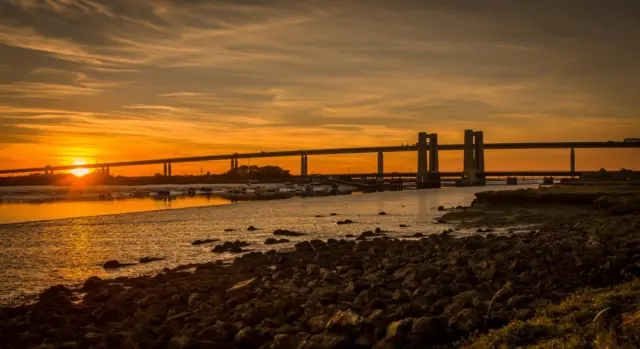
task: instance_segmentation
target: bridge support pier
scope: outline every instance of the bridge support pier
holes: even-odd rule
[[[507,185],[516,185],[518,184],[518,180],[517,177],[507,177],[506,182]]]
[[[484,172],[484,156],[483,131],[464,130],[464,158],[463,162],[464,166],[462,179],[456,181],[456,186],[479,186],[486,185],[486,181],[483,175],[478,176],[478,172]]]
[[[384,153],[382,152],[378,152],[377,180],[377,182],[384,182]]]
[[[167,174],[167,163],[164,163],[163,166],[163,176],[165,176],[166,178]]]
[[[576,171],[575,160],[575,148],[571,148],[570,151],[570,170],[572,173]]]
[[[419,189],[424,188],[424,185],[427,179],[427,133],[421,131],[418,135],[418,144],[417,142],[418,152],[417,156],[418,160],[417,166],[416,187]]]
[[[543,185],[553,185],[554,183],[554,178],[551,176],[545,176],[543,179]]]
[[[53,174],[53,170],[51,169],[51,165],[46,165],[45,168],[45,175],[51,175]]]
[[[170,177],[172,176],[172,165],[169,161],[169,163],[167,163],[167,176]]]
[[[426,178],[422,185],[422,188],[441,188],[441,178],[439,170],[439,159],[438,138],[438,134],[432,133],[434,134],[428,134],[427,137],[429,141],[428,148],[428,169]]]
[[[301,155],[301,176],[308,176],[308,158],[306,154],[302,154],[304,155]]]

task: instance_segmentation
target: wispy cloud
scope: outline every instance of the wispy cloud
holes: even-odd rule
[[[309,1],[275,0],[266,1],[92,0],[6,0],[0,6],[0,117],[5,119],[12,140],[28,140],[59,150],[71,145],[106,149],[109,156],[129,157],[119,140],[144,139],[152,156],[156,149],[177,154],[204,149],[214,150],[296,148],[320,146],[358,146],[383,143],[396,144],[411,142],[418,131],[439,132],[443,142],[459,141],[462,128],[482,128],[492,140],[571,138],[617,139],[640,134],[640,102],[636,95],[640,74],[636,66],[640,53],[637,43],[636,4],[623,0],[615,6],[595,6],[595,1],[585,1],[580,12],[561,2],[542,0],[532,4],[495,0],[479,4],[432,1]],[[589,131],[589,125],[598,125],[598,134]]]

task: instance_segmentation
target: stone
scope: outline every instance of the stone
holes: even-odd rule
[[[225,291],[228,294],[236,293],[240,292],[245,291],[252,288],[257,285],[258,281],[258,278],[253,278],[248,280],[237,283],[235,285]]]
[[[410,227],[408,225],[404,224],[400,224],[399,227],[401,228],[405,228]]]
[[[119,261],[115,260],[109,260],[102,265],[104,269],[113,269],[122,267],[135,265],[135,263],[120,263]]]
[[[350,310],[345,311],[339,311],[332,316],[327,323],[326,327],[326,331],[330,332],[339,333],[343,333],[348,334],[358,330],[362,322],[362,318]]]
[[[445,210],[444,206],[441,205],[437,207],[437,210],[440,211],[444,211]]]
[[[328,314],[322,314],[324,315],[319,315],[311,318],[307,321],[307,325],[311,333],[320,333],[324,331],[330,318]]]
[[[293,231],[278,229],[273,232],[273,235],[278,236],[288,236],[293,237],[302,236],[306,235],[306,234]]]
[[[271,238],[267,238],[264,243],[265,244],[267,245],[285,243],[290,242],[290,240],[286,239],[279,239]]]
[[[348,348],[350,344],[350,340],[348,336],[335,334],[317,334],[304,341],[299,345],[298,349],[344,349]]]
[[[424,338],[429,338],[442,336],[448,329],[448,321],[447,317],[441,316],[434,316],[432,317],[422,317],[414,320],[411,330],[411,333],[418,335]]]
[[[476,329],[480,329],[483,321],[480,315],[476,310],[471,308],[461,310],[454,318],[449,318],[449,326],[457,330],[462,332],[469,333]]]
[[[167,258],[165,257],[144,257],[139,260],[139,263],[143,264],[152,262],[157,261],[165,260]]]
[[[207,239],[201,240],[199,239],[192,242],[192,245],[200,245],[209,243],[219,241],[218,239]]]
[[[209,340],[220,343],[227,342],[233,339],[237,332],[236,328],[232,325],[221,321],[217,321],[214,325],[206,328],[201,331],[198,335],[198,337],[207,340]]]
[[[231,232],[235,230],[232,228],[228,228],[223,230],[225,231],[223,232]]]
[[[189,297],[187,303],[190,308],[194,308],[200,305],[201,302],[204,297],[201,294],[197,293],[193,293],[189,295]]]
[[[382,215],[387,215],[387,213],[383,211],[378,213],[380,214],[378,215],[384,216]]]
[[[338,221],[337,224],[340,225],[351,224],[355,223],[355,222],[349,219],[345,219],[347,220]]]
[[[395,321],[388,325],[385,338],[402,338],[407,336],[411,331],[413,322],[413,318],[406,318],[406,319]]]
[[[256,231],[257,229],[257,228],[253,226],[249,226],[247,229],[247,231]]]
[[[262,344],[263,340],[263,335],[260,330],[250,327],[245,327],[240,330],[235,336],[235,342],[239,344],[244,347],[253,348],[259,348]]]
[[[92,276],[86,280],[83,285],[82,289],[85,290],[95,290],[100,288],[104,283],[102,279],[96,276]]]

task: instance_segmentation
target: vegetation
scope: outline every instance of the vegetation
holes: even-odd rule
[[[291,178],[290,171],[281,168],[277,166],[242,166],[222,174],[190,175],[176,175],[169,177],[158,174],[151,176],[130,177],[118,176],[112,176],[100,173],[91,173],[82,177],[78,177],[72,174],[67,173],[55,174],[51,175],[38,173],[24,176],[0,177],[0,186],[35,185],[59,185],[66,186],[79,184],[86,185],[136,185],[159,184],[187,184],[210,183],[221,183],[237,181],[245,181],[250,179],[260,181],[276,181],[285,180]]]

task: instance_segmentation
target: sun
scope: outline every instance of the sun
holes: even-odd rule
[[[70,172],[74,175],[78,177],[81,177],[89,173],[89,169],[83,168],[75,168],[77,169],[72,169]],[[83,159],[77,159],[73,161],[73,165],[85,165],[86,163],[87,162]]]

